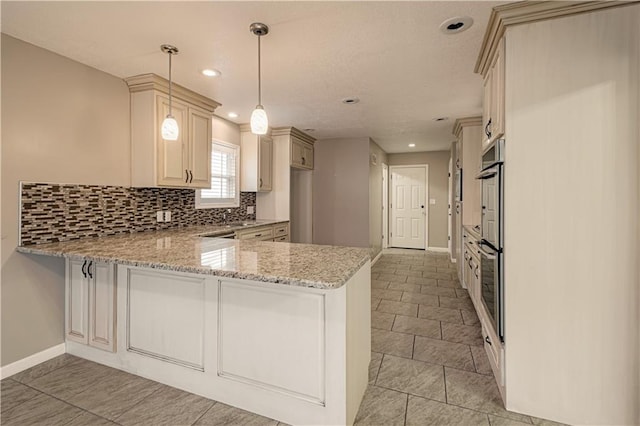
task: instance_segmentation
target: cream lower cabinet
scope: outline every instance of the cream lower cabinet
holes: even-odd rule
[[[113,264],[102,262],[96,262],[89,259],[85,260],[67,259],[66,274],[65,332],[67,340],[74,341],[105,350],[114,352],[116,347],[115,325],[116,311],[116,299],[115,268]]]
[[[170,111],[167,81],[153,74],[146,74],[125,79],[129,86],[131,111],[131,185],[135,187],[164,187],[211,188],[211,163],[212,119],[213,113],[218,103],[178,85],[173,85],[171,113],[178,123],[179,135],[176,141],[163,140],[161,133],[161,124]]]
[[[280,223],[278,224],[238,231],[237,231],[234,238],[243,240],[254,239],[263,241],[286,242],[290,242],[289,231],[289,223]]]

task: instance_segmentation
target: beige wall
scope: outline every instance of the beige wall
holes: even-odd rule
[[[314,149],[313,194],[313,243],[363,247],[369,247],[369,138],[356,138],[354,139],[332,139],[315,141]]]
[[[18,241],[19,181],[74,183],[113,185],[128,185],[130,180],[129,109],[129,96],[126,84],[120,79],[2,34],[1,84],[2,120],[2,258],[1,303],[2,341],[1,364],[5,365],[63,342],[64,316],[64,264],[63,259],[20,254],[15,251]]]
[[[382,231],[383,233],[382,218],[382,165],[388,162],[387,154],[372,140],[370,140],[369,147],[369,156],[375,155],[377,159],[377,165],[370,162],[369,175],[369,231],[371,255],[372,259],[380,253],[382,249]]]
[[[429,203],[428,234],[428,247],[439,248],[448,248],[448,167],[450,155],[450,151],[433,151],[431,152],[402,153],[388,154],[388,158],[389,166],[412,165],[428,164],[429,168],[428,185],[429,199],[435,199],[437,203],[433,205]]]
[[[639,141],[640,4],[517,26],[507,29],[506,55],[505,242],[506,379],[507,409],[571,424],[640,424],[639,343],[639,243]]]

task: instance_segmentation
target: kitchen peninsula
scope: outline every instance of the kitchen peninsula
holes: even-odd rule
[[[17,248],[24,253],[65,257],[67,263],[66,326],[66,347],[68,353],[148,378],[291,424],[349,424],[353,422],[366,387],[370,350],[370,263],[368,249],[207,237],[229,232],[229,226],[201,226],[25,246]]]

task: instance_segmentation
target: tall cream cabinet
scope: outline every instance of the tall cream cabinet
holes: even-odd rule
[[[214,110],[221,104],[181,86],[173,84],[172,95],[172,114],[178,123],[180,133],[177,141],[168,141],[163,139],[160,131],[161,123],[169,112],[168,81],[154,74],[144,74],[125,79],[130,91],[131,113],[131,185],[135,187],[166,187],[209,188],[211,179],[211,159],[212,117]]]
[[[240,126],[241,134],[241,143],[240,152],[241,160],[240,181],[241,191],[246,192],[270,192],[273,188],[273,140],[269,134],[260,136],[252,133],[248,124],[244,124]]]
[[[480,225],[481,219],[481,182],[475,178],[480,171],[481,167],[481,146],[482,142],[481,129],[482,117],[469,117],[457,119],[454,124],[453,133],[457,139],[457,149],[459,165],[462,169],[462,201],[461,205],[462,225],[472,226],[471,227]],[[461,233],[459,233],[457,238],[461,238]]]
[[[640,105],[640,2],[608,1],[564,2],[518,2],[496,6],[491,14],[475,71],[489,83],[485,100],[485,123],[491,118],[491,141],[504,132],[504,317],[504,350],[490,337],[491,326],[482,321],[483,336],[494,344],[484,345],[508,410],[567,424],[640,424],[640,368],[638,276],[640,213],[640,136],[638,124]]]

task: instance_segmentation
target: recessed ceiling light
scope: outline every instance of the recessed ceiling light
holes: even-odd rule
[[[238,114],[234,112],[229,112],[228,115],[229,118],[237,118],[238,116]]]
[[[454,34],[462,32],[466,30],[471,27],[474,21],[471,17],[465,16],[460,17],[455,17],[448,19],[441,24],[439,28],[443,33],[448,34]]]
[[[355,97],[350,97],[342,99],[342,103],[347,104],[355,104],[359,102],[360,101],[359,98]]]
[[[413,143],[412,143],[407,146],[411,147],[413,147],[417,146]]]
[[[219,70],[213,69],[204,69],[203,71],[202,69],[202,74],[209,77],[216,77],[221,75],[221,73]]]
[[[434,118],[433,120],[438,122],[441,121],[445,121],[449,119],[448,117],[437,117],[439,118]]]
[[[313,132],[317,129],[311,128],[304,128],[303,130],[307,132]]]

